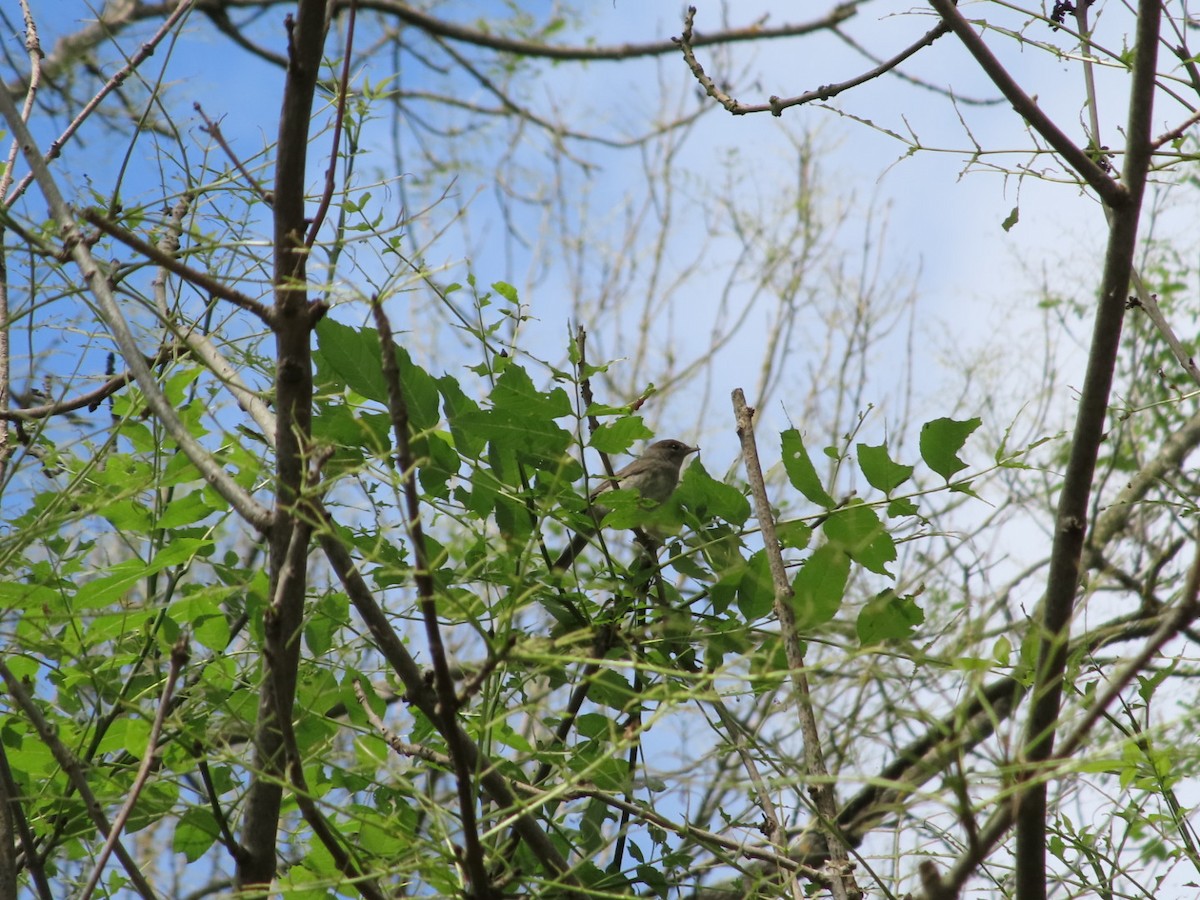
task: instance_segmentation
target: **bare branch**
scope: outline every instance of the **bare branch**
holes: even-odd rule
[[[1116,181],[1085,152],[1067,137],[1033,99],[1023,91],[951,0],[929,0],[929,2],[959,38],[977,62],[1022,118],[1053,147],[1056,151],[1100,197],[1110,208],[1127,202],[1126,187]]]
[[[870,70],[845,81],[827,85],[791,98],[770,97],[767,105],[744,104],[732,98],[718,87],[706,73],[692,51],[696,43],[693,34],[693,24],[696,8],[689,7],[685,16],[685,26],[682,36],[676,40],[690,69],[709,95],[718,101],[733,115],[768,112],[779,117],[785,109],[815,101],[824,101],[891,71],[924,47],[928,46],[951,30],[946,23],[941,22],[914,43],[891,58],[882,62]]]
[[[178,261],[173,255],[166,253],[115,223],[95,209],[86,209],[81,212],[81,218],[123,243],[155,264],[172,272],[210,295],[229,302],[253,314],[269,326],[273,321],[273,311],[260,302],[225,285],[208,274],[189,267]]]
[[[863,896],[848,865],[847,846],[836,824],[838,819],[837,802],[824,758],[807,676],[807,669],[791,601],[793,591],[786,574],[774,519],[759,461],[754,433],[754,410],[747,406],[743,392],[739,387],[732,396],[736,425],[751,491],[775,588],[774,608],[783,639],[804,746],[805,769],[811,781],[809,785],[827,842],[830,862],[840,872],[830,880],[836,900]]]

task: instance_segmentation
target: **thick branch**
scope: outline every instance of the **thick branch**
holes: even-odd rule
[[[1059,714],[1069,628],[1077,594],[1093,475],[1105,424],[1133,264],[1143,194],[1152,152],[1152,114],[1161,9],[1159,0],[1143,0],[1139,5],[1125,157],[1122,178],[1124,189],[1110,201],[1110,229],[1100,296],[1071,448],[1060,497],[1046,591],[1032,704],[1024,735],[1024,758],[1031,768],[1025,775],[1035,780],[1020,805],[1017,823],[1017,896],[1023,900],[1042,900],[1046,895],[1045,865],[1047,784],[1040,779],[1038,763],[1051,757]],[[930,0],[939,6],[947,0]]]
[[[274,204],[273,262],[274,306],[271,317],[276,343],[276,494],[274,512],[276,524],[270,535],[270,583],[274,606],[272,612],[283,641],[279,651],[265,658],[256,735],[255,767],[243,824],[243,854],[239,860],[239,886],[265,886],[275,878],[277,861],[276,843],[282,800],[286,756],[282,720],[290,717],[295,699],[307,573],[307,553],[299,553],[284,591],[278,590],[293,533],[304,526],[297,522],[305,484],[305,453],[311,437],[313,382],[311,351],[311,327],[324,307],[308,305],[306,278],[307,249],[304,245],[306,169],[309,129],[326,28],[325,0],[299,0],[296,18],[287,17],[288,62],[278,134]]]

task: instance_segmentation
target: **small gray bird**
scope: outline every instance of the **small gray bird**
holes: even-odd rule
[[[686,457],[700,449],[677,440],[667,439],[651,444],[641,456],[616,472],[613,479],[606,478],[590,495],[592,516],[598,524],[610,510],[595,501],[598,496],[615,488],[624,489],[636,489],[648,506],[657,507],[670,497],[678,483],[681,467]],[[570,544],[553,564],[553,569],[566,569],[589,541],[596,529],[592,528],[575,534]]]

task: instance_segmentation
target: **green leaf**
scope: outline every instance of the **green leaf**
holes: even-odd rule
[[[1000,666],[1008,666],[1012,653],[1012,645],[1010,640],[1006,636],[1002,636],[994,642],[992,654],[993,658]]]
[[[339,377],[344,385],[366,398],[386,404],[386,387],[383,378],[378,334],[375,329],[349,327],[325,315],[316,326],[318,366],[320,371],[322,364]]]
[[[793,584],[793,602],[798,628],[809,629],[830,621],[841,607],[849,574],[850,558],[844,551],[830,542],[818,548],[804,563]]]
[[[888,452],[886,443],[876,446],[859,443],[856,448],[859,465],[865,477],[872,486],[888,495],[912,476],[913,467],[899,464],[892,460]]]
[[[718,517],[731,525],[740,526],[749,519],[751,511],[750,503],[740,489],[712,478],[699,460],[694,460],[684,470],[676,495],[687,509],[691,509],[702,522],[707,522]]]
[[[491,287],[498,295],[514,304],[519,304],[519,297],[517,289],[509,283],[501,281],[493,282]]]
[[[737,605],[744,619],[748,622],[754,622],[766,616],[771,610],[774,604],[775,591],[769,568],[769,562],[765,551],[759,550],[751,556],[744,569],[737,587]]]
[[[961,421],[945,418],[939,418],[926,423],[922,426],[919,443],[921,456],[932,470],[948,481],[956,473],[967,466],[957,455],[970,435],[981,425],[981,419],[976,417],[968,420]]]
[[[382,358],[378,332],[372,328],[352,328],[325,317],[318,324],[316,329],[319,360],[335,372],[346,386],[366,398],[386,406],[389,400],[382,368]],[[406,348],[394,346],[398,375],[411,431],[419,433],[435,426],[439,420],[439,405],[438,384],[428,373],[414,363]]]
[[[487,441],[468,429],[461,428],[461,415],[468,413],[479,413],[479,405],[463,392],[458,382],[452,376],[446,375],[436,381],[442,395],[444,408],[456,449],[461,455],[474,459],[481,455]]]
[[[197,554],[199,548],[211,548],[210,541],[188,538],[177,538],[161,549],[150,564],[137,559],[120,561],[108,567],[107,574],[80,585],[74,600],[75,608],[79,610],[104,608],[139,587],[142,580],[169,566],[186,560]]]
[[[571,442],[571,435],[553,421],[557,418],[569,415],[571,410],[568,396],[560,387],[548,392],[539,391],[523,368],[515,364],[509,366],[499,378],[491,395],[491,409],[463,410],[458,416],[458,426],[475,440],[483,439],[489,443],[493,451],[507,452],[541,467],[558,468]]]
[[[215,510],[206,502],[203,492],[196,490],[180,495],[171,500],[163,514],[155,524],[159,528],[165,530],[174,529],[200,521]]]
[[[1019,206],[1014,206],[1006,218],[1001,223],[1004,231],[1008,232],[1019,222]]]
[[[800,550],[806,549],[811,541],[813,533],[812,527],[800,520],[792,520],[777,524],[776,531],[778,540],[783,547]]]
[[[395,350],[397,361],[398,373],[411,431],[417,434],[433,428],[439,423],[439,395],[437,381],[425,370],[413,362],[407,350],[397,346]]]
[[[194,805],[186,809],[175,822],[172,845],[174,851],[183,854],[189,863],[195,862],[204,856],[215,842],[219,834],[219,829],[214,815],[207,806]]]
[[[592,434],[588,444],[600,452],[611,454],[625,453],[635,441],[653,437],[653,433],[644,423],[642,417],[630,415],[622,417],[613,422],[601,424]]]
[[[886,568],[887,563],[893,562],[897,557],[894,541],[885,529],[874,511],[859,500],[832,513],[822,528],[829,542],[841,548],[853,559],[871,571],[885,575],[890,575]]]
[[[798,430],[788,429],[781,434],[783,464],[791,484],[809,500],[827,509],[833,508],[836,504],[823,487]]]
[[[904,497],[891,500],[888,504],[887,509],[887,516],[890,518],[897,518],[909,516],[914,516],[918,514],[919,508],[911,498]]]
[[[625,709],[633,701],[639,698],[627,680],[619,673],[610,669],[606,669],[594,676],[590,698],[596,703],[620,711]]]
[[[860,612],[857,622],[857,633],[861,644],[868,645],[891,640],[899,640],[911,638],[916,626],[924,622],[924,613],[911,596],[900,596],[890,589],[886,589],[875,596]]]

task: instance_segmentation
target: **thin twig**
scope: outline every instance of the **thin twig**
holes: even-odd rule
[[[188,638],[184,632],[172,647],[167,675],[139,769],[129,790],[125,801],[113,822],[112,828],[104,845],[95,860],[91,874],[80,896],[80,900],[89,900],[97,885],[106,863],[148,780],[152,770],[158,762],[160,754],[159,739],[177,680],[190,655]]]
[[[94,209],[85,209],[80,214],[81,218],[132,249],[155,264],[172,272],[210,295],[229,302],[253,314],[269,327],[273,321],[273,311],[262,303],[229,287],[208,274],[191,268],[178,261],[174,256],[143,240]]]
[[[0,113],[24,151],[26,161],[33,171],[41,191],[60,230],[64,247],[70,253],[97,302],[99,312],[142,391],[148,405],[167,433],[206,480],[248,524],[260,531],[270,527],[272,515],[235,481],[190,432],[172,403],[166,397],[143,358],[129,324],[121,310],[102,268],[93,257],[74,217],[45,161],[37,154],[35,141],[8,91],[0,89]]]
[[[15,676],[0,655],[0,678],[4,681],[9,694],[20,708],[33,726],[38,738],[50,752],[83,802],[88,815],[98,831],[107,838],[113,830],[97,798],[91,790],[78,759],[59,739],[56,728],[47,720],[29,692],[24,682]],[[137,864],[118,840],[113,846],[113,850],[137,892],[147,900],[153,900],[156,894]]]
[[[637,804],[596,788],[577,785],[546,790],[533,783],[513,782],[512,787],[539,807],[563,800],[595,799],[617,810],[630,813],[635,818],[710,847],[733,852],[786,871],[798,873],[820,885],[827,885],[829,878],[827,873],[770,850],[755,846],[682,822],[677,822],[650,808]],[[354,686],[356,695],[369,721],[397,754],[431,763],[439,767],[452,768],[452,762],[448,756],[424,745],[405,742],[391,732],[370,706],[363,686],[356,680]]]
[[[83,107],[59,137],[53,141],[43,159],[47,164],[61,155],[64,146],[107,96],[123,84],[145,59],[149,58],[182,17],[190,11],[194,0],[182,0],[152,36],[141,44],[125,65],[113,75]],[[6,206],[10,206],[29,186],[36,176],[32,171],[24,176],[20,183],[8,194],[0,193]],[[106,38],[111,38],[107,22],[99,21]],[[35,73],[40,73],[40,66],[35,69]]]
[[[959,11],[953,0],[928,0],[932,6],[955,33],[980,66],[1023,119],[1048,142],[1070,167],[1110,206],[1115,207],[1129,200],[1127,186],[1115,180],[1084,151],[1066,136],[1036,102],[1023,91],[1000,61],[995,57],[971,24]]]
[[[199,102],[195,102],[192,107],[204,121],[203,131],[215,140],[252,190],[268,207],[272,205],[273,199],[271,193],[256,180],[246,167],[242,160],[234,152],[232,147],[226,139],[220,127],[220,122],[209,118]]]
[[[314,245],[320,229],[324,222],[331,203],[336,184],[336,173],[339,156],[339,146],[344,124],[349,88],[350,71],[357,12],[357,2],[350,0],[346,44],[343,55],[343,62],[333,132],[331,136],[331,152],[329,156],[324,188],[317,210],[312,219],[305,244],[310,250]]]
[[[530,58],[583,61],[600,60],[622,60],[639,57],[669,54],[677,48],[674,40],[610,46],[558,46],[513,38],[494,32],[484,32],[434,17],[398,0],[372,0],[371,9],[391,15],[428,33],[461,42]],[[854,16],[862,0],[852,0],[839,4],[822,17],[806,23],[768,28],[759,25],[716,32],[694,39],[694,46],[721,45],[740,42],[752,42],[805,35],[830,28]]]
[[[562,884],[575,888],[579,883],[570,873],[571,867],[556,845],[514,794],[509,782],[499,769],[472,741],[455,719],[445,723],[439,712],[439,697],[426,679],[424,670],[419,666],[395,631],[388,616],[378,604],[346,548],[339,539],[327,510],[320,508],[319,513],[326,525],[318,533],[318,540],[333,570],[370,632],[379,650],[405,687],[406,699],[419,709],[440,730],[454,730],[456,741],[471,768],[480,773],[480,783],[493,802],[511,816],[513,825],[531,851]]]
[[[881,62],[873,68],[845,81],[826,85],[791,98],[770,97],[768,103],[759,105],[745,104],[732,98],[718,87],[706,73],[694,53],[695,42],[693,27],[696,7],[689,7],[685,15],[685,23],[682,37],[673,40],[678,44],[691,71],[705,91],[733,115],[768,112],[777,117],[786,109],[816,101],[825,101],[843,92],[879,77],[893,70],[923,48],[931,45],[951,30],[945,22],[940,22],[923,36],[889,59]]]

